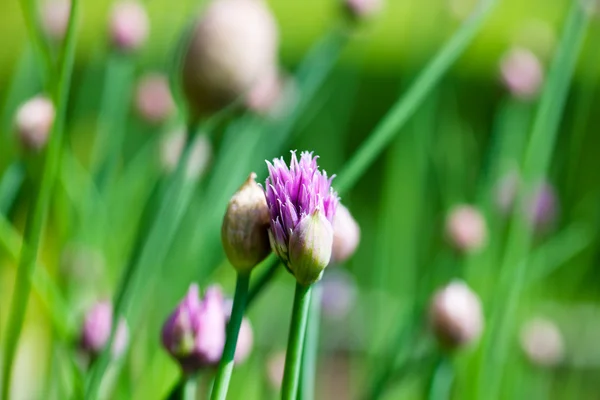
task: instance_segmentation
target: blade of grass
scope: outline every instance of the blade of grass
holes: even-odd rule
[[[520,295],[526,281],[526,266],[521,261],[528,259],[528,251],[531,244],[531,230],[521,213],[515,213],[510,223],[507,242],[500,271],[499,287],[487,334],[484,339],[480,367],[480,375],[477,381],[477,398],[491,400],[499,399],[503,374],[506,363],[514,322],[511,318],[516,312]],[[543,92],[534,122],[523,163],[522,172],[525,185],[530,189],[537,179],[542,178],[548,169],[552,155],[560,121],[574,69],[587,28],[589,18],[578,1],[571,4],[564,30],[548,75],[548,80]]]
[[[64,132],[71,77],[75,55],[76,38],[75,34],[79,0],[72,0],[71,11],[65,41],[64,52],[57,78],[57,87],[53,97],[56,105],[56,117],[52,128],[44,163],[42,179],[36,195],[33,208],[28,215],[25,232],[25,244],[21,250],[21,256],[17,273],[5,339],[5,347],[3,357],[2,392],[2,398],[7,399],[9,394],[14,361],[24,320],[31,288],[30,277],[35,269],[42,235],[60,160],[62,139]],[[24,11],[31,13],[36,12],[31,8],[25,8]]]
[[[14,162],[4,173],[0,182],[0,215],[7,215],[12,207],[19,191],[24,181],[25,175],[25,171],[23,165],[18,162]]]

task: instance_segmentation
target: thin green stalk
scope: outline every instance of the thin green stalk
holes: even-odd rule
[[[307,324],[310,302],[312,285],[305,286],[296,282],[295,296],[293,306],[286,356],[281,396],[282,400],[295,400],[297,397],[301,364],[303,351],[303,347]]]
[[[238,273],[232,311],[230,320],[227,326],[227,337],[222,357],[219,364],[211,396],[211,400],[225,400],[234,366],[234,357],[240,328],[245,311],[249,288],[250,274],[246,274]]]
[[[522,214],[516,212],[511,221],[500,273],[499,287],[488,330],[489,334],[484,340],[480,368],[481,374],[478,381],[477,394],[479,399],[494,400],[500,397],[502,378],[508,355],[508,351],[513,331],[514,317],[522,290],[527,280],[526,265],[523,260],[527,261],[532,239],[531,230]],[[579,2],[573,2],[569,13],[562,37],[548,75],[548,80],[541,98],[527,148],[522,170],[525,183],[529,189],[538,180],[542,178],[548,169],[552,155],[561,117],[569,87],[580,49],[587,30],[589,19]]]
[[[252,284],[248,294],[248,297],[246,307],[248,308],[252,305],[260,293],[261,294],[269,282],[273,279],[275,275],[280,269],[280,262],[278,257],[273,254],[268,258],[266,262],[268,262],[267,270],[257,279],[256,283]]]
[[[197,391],[198,383],[198,375],[194,375],[190,376],[183,375],[168,395],[166,400],[195,400]]]
[[[113,317],[116,322],[121,316],[125,317],[132,331],[137,325],[140,311],[146,304],[140,301],[134,301],[134,299],[144,298],[154,286],[161,272],[161,267],[165,260],[171,247],[180,224],[190,203],[195,186],[195,179],[187,175],[187,166],[192,153],[194,137],[196,131],[195,124],[188,124],[188,140],[175,172],[167,183],[160,202],[160,206],[156,217],[147,216],[150,220],[149,226],[139,230],[136,248],[125,269],[116,296]],[[117,324],[113,322],[113,327],[109,341],[88,375],[86,383],[86,398],[91,399],[97,398],[101,381],[110,361],[110,350]]]
[[[74,62],[76,38],[75,33],[78,8],[78,0],[72,0],[71,10],[65,42],[65,56],[61,61],[56,92],[53,97],[56,105],[56,116],[45,157],[41,183],[37,191],[33,208],[27,218],[25,233],[25,244],[22,248],[21,256],[15,282],[15,287],[8,321],[3,361],[2,388],[2,399],[8,399],[15,355],[18,347],[20,334],[22,329],[31,289],[30,277],[35,269],[42,235],[60,160],[61,151],[71,79],[71,75]]]
[[[447,357],[447,355],[438,355],[438,359],[435,364],[434,370],[431,379],[428,390],[428,400],[447,400],[451,399],[452,387],[454,379],[454,372],[453,365]]]
[[[300,376],[300,383],[298,393],[298,399],[311,400],[315,398],[315,377],[317,373],[318,360],[319,338],[321,315],[321,303],[323,289],[321,283],[316,283],[313,287],[310,303],[310,308],[306,335],[304,343],[304,351],[302,357],[302,364]]]
[[[43,68],[42,67],[41,75],[42,81],[45,85],[49,83],[50,79],[48,79],[54,75],[54,65],[49,46],[46,40],[45,36],[40,28],[39,18],[39,14],[36,6],[38,2],[35,0],[21,0],[20,2],[23,18],[28,35],[32,42],[35,54]]]
[[[491,13],[498,0],[485,0],[480,2],[479,7],[469,19],[442,48],[423,70],[405,94],[396,103],[368,138],[362,144],[345,166],[336,181],[335,185],[338,193],[342,194],[352,187],[396,135],[417,109],[426,97],[436,86],[444,75],[470,44],[483,25],[486,19]]]
[[[23,165],[19,162],[15,162],[9,166],[4,173],[0,182],[0,215],[7,215],[12,207],[19,191],[25,178],[25,170]]]

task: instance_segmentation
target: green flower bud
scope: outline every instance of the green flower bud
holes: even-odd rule
[[[299,222],[290,236],[289,255],[289,264],[288,266],[300,284],[308,285],[320,280],[325,267],[329,264],[331,258],[333,242],[333,227],[323,212],[318,207],[312,214],[304,216]]]
[[[221,236],[224,249],[228,259],[238,272],[248,272],[270,254],[271,249],[268,234],[270,216],[263,190],[256,182],[256,173],[251,173],[247,180],[233,196],[230,201],[222,225]]]

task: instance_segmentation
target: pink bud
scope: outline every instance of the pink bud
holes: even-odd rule
[[[114,5],[111,13],[110,22],[110,33],[112,42],[115,47],[126,52],[138,50],[145,42],[149,33],[149,20],[145,9],[142,4],[134,0],[123,0]]]
[[[55,41],[61,41],[65,36],[69,20],[71,3],[70,0],[49,0],[43,3],[41,19],[42,28],[48,37]]]
[[[524,324],[520,337],[521,345],[523,350],[531,362],[540,366],[547,367],[555,366],[562,361],[564,354],[564,346],[562,336],[560,331],[553,321],[542,318],[535,318]]]
[[[38,152],[46,145],[54,121],[55,113],[54,106],[50,99],[43,96],[36,96],[20,106],[16,113],[15,124],[18,137],[21,143],[26,149]]]
[[[145,120],[151,123],[161,123],[171,116],[175,108],[170,89],[167,77],[158,73],[148,73],[139,80],[136,91],[136,108],[139,115]]]
[[[186,143],[186,135],[184,129],[178,129],[165,135],[162,139],[160,145],[160,163],[165,173],[170,174],[176,169]],[[186,176],[191,179],[197,179],[203,175],[209,166],[212,156],[212,146],[210,140],[206,134],[198,134],[194,141],[192,151],[186,167]]]
[[[253,332],[251,324],[248,318],[243,318],[240,328],[234,358],[236,364],[243,363],[249,356],[252,350],[253,346]]]
[[[510,50],[502,59],[500,65],[501,78],[507,88],[515,97],[526,100],[532,99],[537,96],[543,83],[544,75],[541,63],[535,55],[528,49],[516,47]]]
[[[352,216],[348,209],[339,202],[333,224],[334,233],[332,253],[332,263],[343,263],[353,255],[360,242],[360,227]]]
[[[280,351],[270,356],[267,362],[267,376],[270,383],[273,389],[278,390],[280,389],[282,383],[284,371],[286,354],[285,355],[285,351]]]
[[[96,303],[88,312],[85,317],[81,334],[81,348],[92,355],[96,355],[100,353],[106,345],[110,337],[112,326],[113,311],[111,303],[106,301]],[[120,356],[124,351],[128,343],[128,330],[125,320],[121,318],[118,325],[113,342],[112,352],[114,357]]]
[[[383,4],[382,0],[344,0],[344,6],[346,10],[352,18],[358,19],[362,19],[369,18],[381,11]]]
[[[283,84],[282,79],[277,71],[273,68],[256,81],[250,90],[246,95],[245,102],[247,108],[258,114],[265,115],[275,110],[283,94]]]
[[[322,288],[322,296],[321,303],[324,315],[335,320],[341,320],[348,316],[355,307],[358,295],[358,289],[354,278],[350,273],[343,269],[336,268],[326,271],[321,282]],[[338,207],[338,212],[341,210]]]
[[[475,208],[469,205],[460,205],[453,208],[448,215],[446,223],[446,232],[449,239],[456,249],[465,252],[474,252],[482,248],[486,242],[487,232],[486,223],[482,214]]]

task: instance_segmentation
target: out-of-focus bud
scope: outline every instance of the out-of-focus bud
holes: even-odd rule
[[[165,135],[160,144],[160,162],[165,173],[170,174],[176,169],[186,143],[186,135],[184,129],[178,129]],[[190,179],[197,179],[201,177],[209,166],[212,155],[212,146],[210,140],[206,134],[199,134],[194,139],[193,147],[186,168],[186,176]]]
[[[446,233],[453,246],[458,250],[466,253],[475,252],[480,249],[485,245],[487,237],[487,228],[485,220],[479,210],[469,205],[460,205],[454,207],[448,215],[446,222]]]
[[[370,18],[377,14],[381,11],[383,4],[383,0],[343,0],[343,6],[346,13],[354,20],[362,20]]]
[[[553,188],[549,183],[544,183],[539,185],[527,203],[527,214],[531,225],[537,233],[543,233],[550,229],[556,218],[558,212],[557,197]]]
[[[554,322],[544,318],[534,318],[526,323],[521,330],[520,340],[522,349],[530,361],[538,366],[547,367],[552,367],[557,365],[563,360],[564,352],[564,348],[563,339],[560,331]]]
[[[113,312],[111,302],[98,302],[87,313],[84,320],[80,340],[81,349],[93,356],[99,354],[106,345],[110,337],[112,326]],[[125,321],[122,317],[119,321],[113,342],[112,351],[113,357],[119,357],[126,349],[128,342],[128,329]]]
[[[229,203],[222,223],[221,236],[223,246],[228,259],[234,268],[241,273],[247,273],[269,255],[271,251],[268,233],[270,215],[263,190],[256,182],[256,173],[251,173],[246,181],[232,197]]]
[[[464,282],[456,280],[452,282],[435,293],[430,305],[429,313],[431,325],[434,333],[441,345],[451,349],[468,345],[478,340],[481,334],[483,327],[483,318],[480,299]]]
[[[167,77],[158,73],[151,73],[144,76],[139,80],[136,91],[136,99],[135,103],[137,112],[143,119],[151,123],[159,123],[163,122],[171,116],[174,110],[174,102],[171,95],[169,84]]]
[[[360,227],[352,216],[347,208],[340,203],[338,207],[334,218],[333,227],[334,232],[331,262],[336,264],[343,263],[353,255],[360,241]]]
[[[186,296],[166,321],[162,330],[162,344],[172,357],[178,361],[184,373],[191,374],[202,368],[216,365],[221,357],[225,342],[225,334],[226,316],[224,306],[224,301],[221,291],[217,286],[208,288],[203,299],[199,299],[199,290],[197,284],[192,284]]]
[[[125,52],[130,52],[135,51],[144,45],[149,34],[150,24],[147,13],[143,5],[137,1],[133,0],[125,0],[117,2],[113,7],[110,18],[110,33],[112,44],[118,49]]]
[[[544,73],[543,68],[538,58],[530,50],[523,48],[517,47],[510,50],[503,57],[500,64],[501,79],[513,96],[525,100],[529,100],[537,96],[542,86],[544,78]]]
[[[38,152],[46,146],[55,116],[55,109],[51,100],[43,96],[36,96],[21,105],[17,111],[15,119],[15,127],[19,140],[24,148],[31,151]]]
[[[326,271],[320,284],[322,285],[322,292],[321,305],[325,316],[335,320],[342,320],[349,315],[355,306],[358,295],[358,291],[356,283],[353,276],[343,269],[339,268]]]
[[[514,208],[514,204],[519,191],[520,179],[519,174],[515,171],[511,171],[502,177],[495,185],[495,201],[498,211],[505,216],[513,212]]]
[[[276,23],[263,0],[213,0],[197,22],[183,63],[183,90],[188,102],[190,113],[195,117],[200,117],[220,110],[247,93],[263,76],[275,68],[277,55],[278,37]]]
[[[234,360],[236,364],[243,363],[249,356],[252,350],[254,341],[252,325],[247,317],[244,317],[241,323],[234,355]],[[228,324],[230,319],[233,305],[233,300],[230,298],[225,299],[224,306],[226,318]]]
[[[41,18],[41,25],[46,35],[51,39],[58,42],[63,40],[66,33],[70,14],[71,2],[70,0],[48,0],[43,4]]]
[[[290,236],[289,253],[289,267],[299,283],[303,285],[308,285],[320,280],[324,270],[330,262],[331,258],[333,243],[333,229],[329,221],[321,210],[317,208],[312,214],[304,216],[300,221]]]
[[[271,355],[267,361],[266,369],[268,380],[270,384],[274,390],[279,391],[282,383],[284,371],[286,354],[284,350]]]
[[[275,111],[283,94],[284,85],[281,77],[279,73],[276,69],[270,69],[269,71],[257,80],[245,97],[245,104],[248,109],[260,115],[266,115],[273,111]]]

